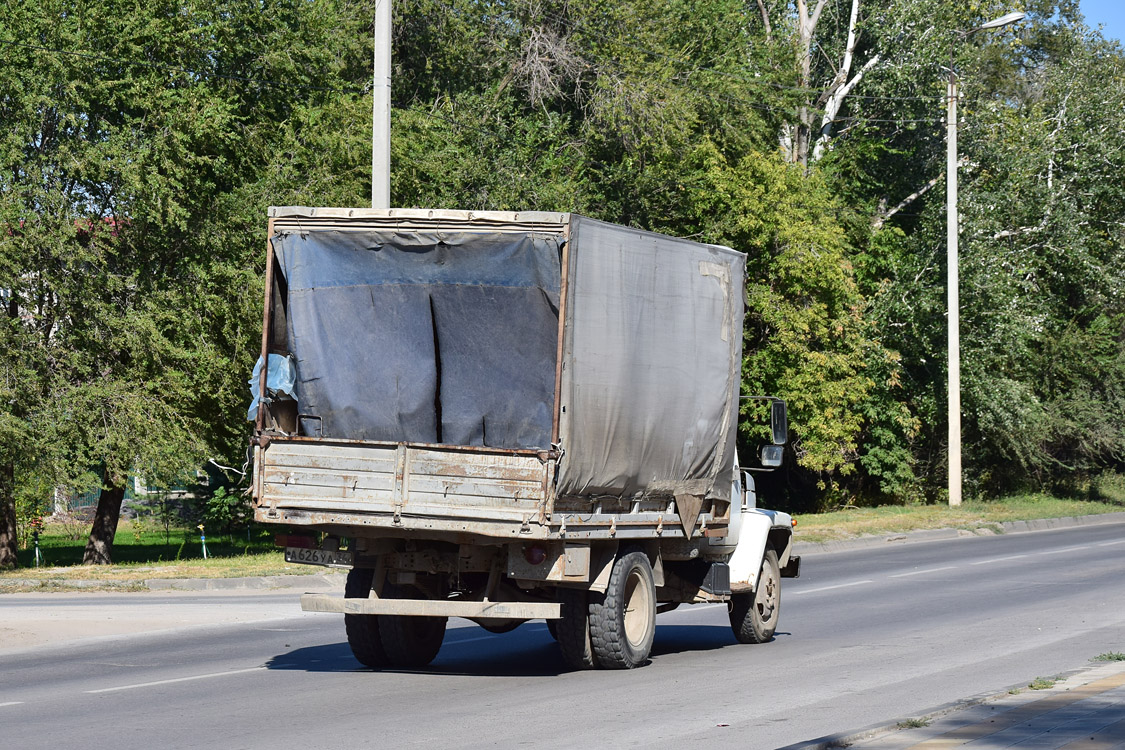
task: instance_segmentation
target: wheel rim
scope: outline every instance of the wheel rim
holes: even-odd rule
[[[780,587],[778,579],[769,565],[764,565],[755,596],[754,605],[761,622],[769,624],[776,615],[779,602]]]
[[[641,647],[648,639],[653,620],[651,613],[654,607],[653,594],[644,577],[638,570],[634,569],[630,573],[626,584],[624,596],[625,601],[624,620],[624,628],[626,637],[630,645],[635,648]]]

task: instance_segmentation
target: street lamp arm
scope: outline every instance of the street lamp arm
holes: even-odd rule
[[[997,29],[1017,22],[1022,20],[1026,17],[1026,13],[1021,11],[1007,13],[1005,15],[982,24],[977,30]]]

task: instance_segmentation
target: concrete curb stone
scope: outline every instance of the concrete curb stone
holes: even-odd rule
[[[894,544],[937,541],[969,536],[984,536],[998,534],[1021,533],[1098,525],[1125,524],[1125,512],[1093,515],[1005,522],[998,524],[989,524],[973,529],[948,528],[923,530],[885,535],[866,536],[853,539],[831,541],[822,543],[795,541],[794,554],[804,555],[876,548]]]
[[[1056,693],[1070,690],[1105,676],[1125,671],[1125,663],[1113,663],[1091,662],[1087,666],[1056,675],[1058,682],[1055,686],[1040,693],[1029,692],[1026,681],[999,690],[982,693],[945,704],[928,710],[920,714],[905,716],[871,725],[861,729],[843,732],[789,745],[779,750],[830,750],[855,746],[864,747],[866,743],[882,739],[897,731],[911,732],[910,739],[900,743],[902,747],[915,744],[948,728],[938,726],[937,722],[960,712],[985,704],[1001,705],[1005,703],[1027,704]],[[909,720],[928,719],[928,726],[906,729],[900,726]]]
[[[309,589],[342,588],[346,575],[342,573],[327,573],[318,575],[292,575],[204,579],[149,579],[144,581],[144,585],[151,591],[164,590],[199,591],[245,589]]]
[[[6,586],[38,587],[46,583],[53,584],[60,589],[135,589],[139,586],[150,591],[195,591],[305,589],[311,590],[342,589],[346,578],[344,573],[331,572],[317,575],[290,575],[220,578],[147,579],[142,581],[125,581],[74,579],[56,579],[47,581],[35,579],[5,579],[2,583]]]

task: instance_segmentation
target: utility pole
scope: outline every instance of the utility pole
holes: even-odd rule
[[[958,189],[957,161],[958,157],[957,132],[957,111],[958,85],[951,46],[950,71],[947,92],[947,261],[948,384],[948,462],[949,466],[948,489],[948,501],[950,506],[959,506],[962,502],[962,465],[960,387],[958,239],[959,234],[957,201]]]
[[[948,341],[948,500],[949,506],[959,506],[962,502],[962,446],[960,394],[959,293],[958,249],[959,225],[957,201],[958,195],[958,164],[957,119],[958,82],[955,67],[954,45],[958,38],[965,39],[978,31],[1002,28],[1025,18],[1024,12],[1011,12],[967,32],[955,31],[950,41],[950,58],[946,116],[947,124],[947,306]]]
[[[372,156],[372,173],[371,192],[373,208],[390,208],[390,138],[391,116],[391,67],[392,15],[391,0],[376,0],[374,27]]]

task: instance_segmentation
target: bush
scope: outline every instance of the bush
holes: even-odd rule
[[[230,536],[235,529],[242,529],[248,526],[251,516],[251,510],[249,498],[236,492],[232,492],[225,487],[219,486],[207,501],[204,513],[204,523],[209,527],[221,529]]]

